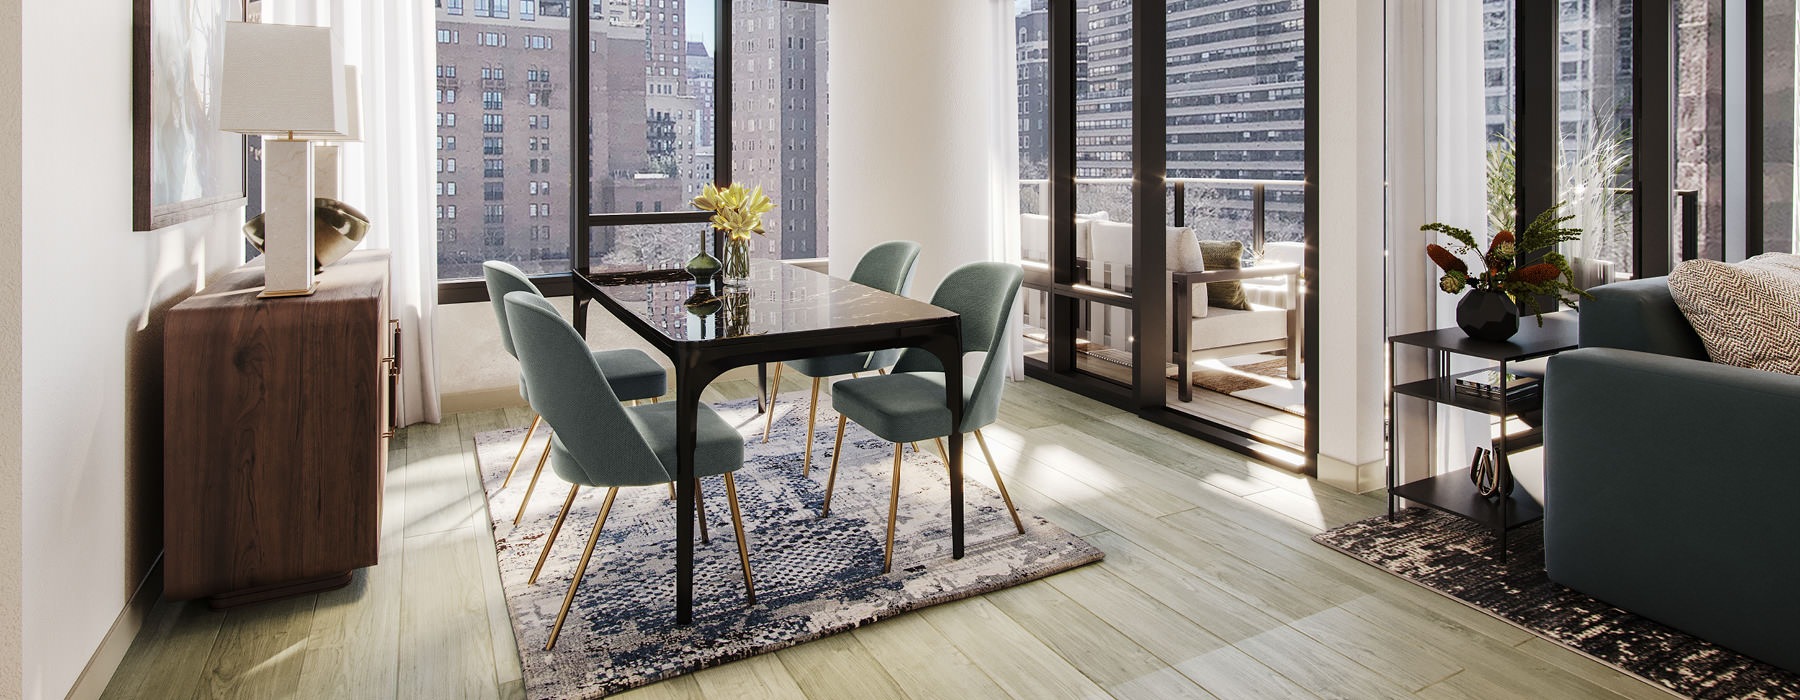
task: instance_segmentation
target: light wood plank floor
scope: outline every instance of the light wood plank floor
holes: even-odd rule
[[[1307,539],[1320,529],[1379,513],[1384,505],[1236,455],[1039,382],[1010,384],[999,423],[985,431],[1017,503],[1091,540],[1109,554],[1104,562],[1030,584],[922,611],[829,638],[631,691],[632,698],[946,698],[951,697],[1298,698],[1661,698],[1661,691],[1470,609],[1327,550]],[[220,613],[193,603],[159,603],[106,692],[107,698],[522,698],[519,657],[503,603],[482,495],[475,475],[472,435],[529,420],[523,408],[450,416],[443,425],[410,427],[393,446],[384,513],[382,565],[360,572],[347,589]],[[710,401],[754,396],[747,381],[715,385]],[[799,382],[790,382],[783,400],[805,400]]]

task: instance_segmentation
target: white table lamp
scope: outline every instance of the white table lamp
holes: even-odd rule
[[[322,140],[315,149],[315,193],[317,197],[339,199],[341,190],[341,175],[339,169],[339,144],[361,142],[360,94],[356,66],[345,66],[344,73],[347,121],[347,127],[343,137],[330,137]]]
[[[265,288],[261,297],[304,296],[314,292],[314,165],[311,141],[346,139],[351,127],[342,53],[329,28],[270,24],[227,23],[222,81],[220,128],[229,132],[264,135],[264,244]]]

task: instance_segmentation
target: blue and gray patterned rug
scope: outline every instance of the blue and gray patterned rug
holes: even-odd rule
[[[1800,698],[1800,676],[1748,657],[1620,609],[1553,582],[1545,575],[1541,524],[1528,525],[1511,533],[1507,561],[1499,561],[1491,532],[1470,520],[1416,507],[1402,510],[1392,523],[1384,514],[1315,535],[1314,540],[1359,560],[1506,621],[1570,649],[1682,696],[1694,698]]]
[[[846,436],[830,518],[819,519],[837,417],[822,395],[810,478],[801,474],[806,404],[789,396],[779,403],[769,443],[761,443],[763,421],[752,399],[714,406],[746,435],[746,464],[736,475],[758,600],[747,607],[723,481],[716,476],[702,481],[711,544],[696,544],[695,625],[673,625],[674,509],[666,486],[621,489],[554,651],[543,648],[604,495],[604,489],[582,489],[536,585],[526,582],[569,487],[547,467],[519,525],[511,524],[546,436],[540,429],[509,487],[498,488],[525,432],[523,427],[476,436],[478,460],[494,524],[500,570],[530,698],[593,698],[824,637],[910,611],[1005,588],[1097,561],[1104,553],[1069,532],[1022,510],[1026,533],[1018,535],[998,493],[980,484],[990,478],[973,439],[966,440],[966,557],[950,558],[948,478],[942,462],[927,442],[921,455],[908,448],[904,459],[893,573],[881,575],[893,447],[852,424]]]

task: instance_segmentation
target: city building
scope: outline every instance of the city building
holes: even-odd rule
[[[734,98],[732,121],[732,179],[759,187],[779,205],[765,220],[768,235],[752,244],[759,255],[783,259],[826,257],[829,253],[824,233],[828,201],[823,186],[826,181],[827,131],[825,108],[827,14],[822,6],[776,0],[744,0],[736,4]]]

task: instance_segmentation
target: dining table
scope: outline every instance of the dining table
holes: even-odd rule
[[[759,259],[751,261],[747,281],[728,286],[718,277],[699,283],[684,272],[617,274],[572,271],[575,328],[587,336],[589,305],[595,302],[670,360],[674,367],[677,409],[676,496],[676,624],[692,624],[696,498],[695,431],[701,393],[716,379],[731,369],[752,365],[895,348],[907,348],[933,355],[945,370],[946,405],[953,425],[960,425],[964,417],[960,316],[943,308],[783,262]],[[964,554],[964,524],[962,434],[954,430],[948,437],[952,556],[960,559]]]

